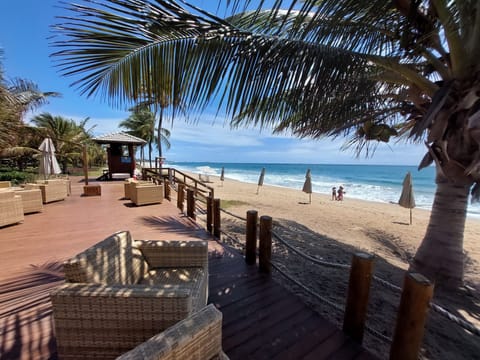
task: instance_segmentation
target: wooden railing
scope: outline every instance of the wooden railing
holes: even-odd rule
[[[172,187],[177,185],[175,184],[180,184],[184,185],[188,189],[193,189],[196,196],[201,196],[204,198],[214,198],[214,188],[208,185],[204,182],[189,175],[181,171],[174,168],[142,168],[142,177],[146,179],[155,179],[163,181],[168,181]]]

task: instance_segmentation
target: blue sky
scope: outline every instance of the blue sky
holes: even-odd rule
[[[164,152],[167,160],[176,161],[247,162],[272,163],[278,162],[287,163],[375,164],[396,164],[417,165],[425,152],[425,146],[406,144],[381,144],[372,158],[356,157],[352,150],[340,151],[345,139],[315,141],[284,136],[274,136],[268,131],[251,128],[231,130],[222,118],[206,113],[201,115],[199,123],[191,124],[177,117],[172,125],[169,121],[165,126],[171,130],[172,135],[170,139],[172,147]],[[118,123],[130,114],[123,109],[115,109],[97,99],[83,97],[69,85],[74,79],[59,76],[50,55],[55,50],[49,46],[50,26],[58,22],[55,17],[62,14],[62,10],[59,6],[59,0],[0,0],[0,47],[3,51],[2,62],[7,79],[17,77],[28,79],[38,84],[41,91],[54,91],[62,93],[62,98],[52,98],[49,104],[38,109],[36,113],[46,112],[78,121],[90,117],[88,125],[96,125],[95,134],[99,135],[119,131]],[[208,1],[195,1],[201,7]]]

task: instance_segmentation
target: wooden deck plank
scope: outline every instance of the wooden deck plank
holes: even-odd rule
[[[373,359],[370,354],[346,338],[343,333],[309,308],[297,297],[265,275],[259,274],[256,266],[246,265],[241,255],[232,249],[221,245],[195,223],[181,214],[172,203],[166,201],[162,204],[138,207],[131,206],[129,201],[123,199],[123,182],[102,182],[102,197],[81,197],[83,183],[73,182],[72,195],[64,201],[47,204],[43,212],[26,216],[24,224],[0,228],[0,359],[56,359],[55,340],[53,333],[49,292],[62,282],[61,263],[67,258],[98,242],[117,230],[129,229],[135,239],[200,239],[209,240],[210,302],[214,303],[223,313],[223,341],[224,349],[231,359],[291,359],[312,358]]]

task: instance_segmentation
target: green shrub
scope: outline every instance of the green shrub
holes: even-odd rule
[[[22,172],[13,170],[11,171],[0,171],[0,181],[9,181],[14,185],[18,185],[24,183],[30,182],[34,182],[36,174],[28,172]]]

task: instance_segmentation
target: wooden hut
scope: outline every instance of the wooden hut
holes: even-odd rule
[[[123,179],[133,177],[136,165],[135,162],[135,147],[147,144],[145,140],[123,132],[117,132],[94,138],[93,139],[96,143],[106,145],[107,149],[108,169],[102,177],[104,180]]]

